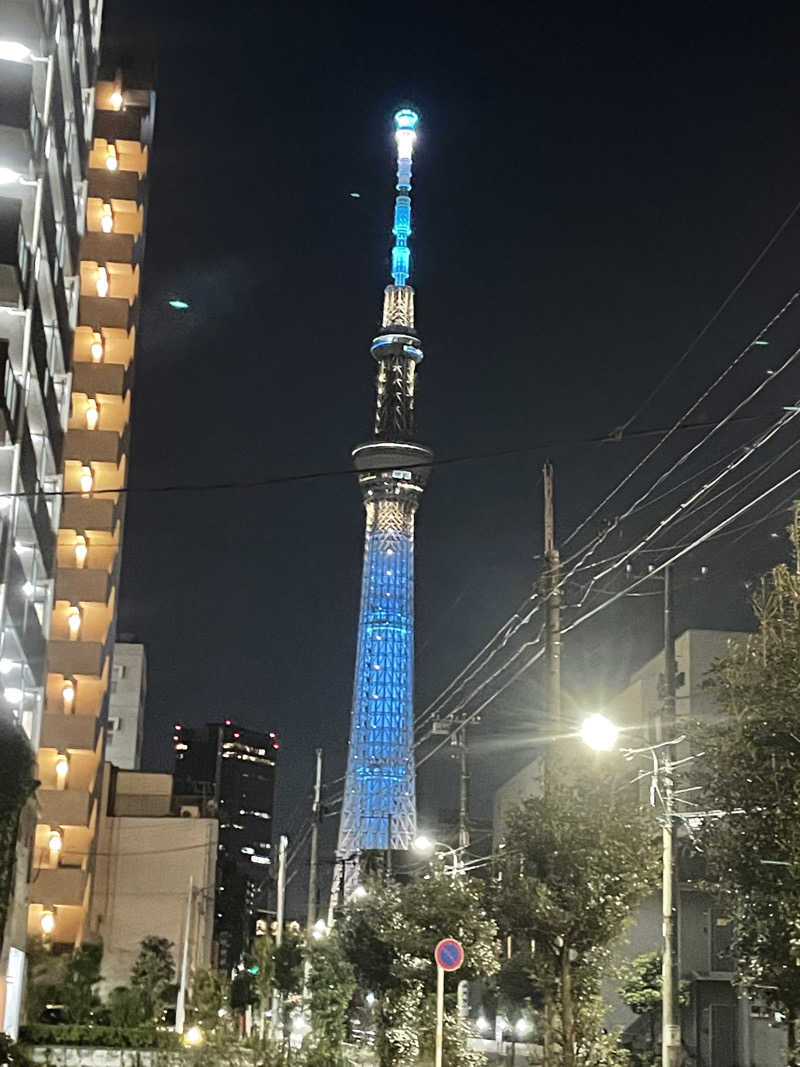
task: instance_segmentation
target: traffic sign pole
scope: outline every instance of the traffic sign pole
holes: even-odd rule
[[[435,1067],[442,1067],[443,1043],[444,1004],[444,977],[445,971],[456,971],[461,967],[464,961],[464,950],[459,942],[451,938],[445,938],[438,943],[434,952],[434,958],[437,968],[437,1003],[436,1014]]]
[[[435,1067],[442,1067],[443,1043],[444,997],[444,969],[437,962],[437,1008],[436,1025],[435,1048]]]

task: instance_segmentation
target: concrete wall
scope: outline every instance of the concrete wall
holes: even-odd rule
[[[150,935],[165,937],[173,943],[176,965],[180,960],[190,878],[194,886],[189,954],[191,966],[200,968],[210,966],[218,831],[217,820],[165,815],[161,817],[108,815],[105,805],[100,820],[94,893],[90,910],[90,930],[102,938],[104,947],[101,994],[127,982],[142,939]],[[141,775],[145,779],[170,776]]]
[[[146,658],[144,645],[118,641],[114,647],[111,675],[111,686],[105,756],[106,760],[123,769],[136,770],[140,768],[144,712],[146,693]]]

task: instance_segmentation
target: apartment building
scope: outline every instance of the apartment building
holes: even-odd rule
[[[24,732],[34,751],[45,733],[46,651],[55,593],[56,537],[61,515],[61,493],[70,406],[74,329],[79,320],[79,258],[87,203],[88,146],[94,109],[101,12],[100,0],[11,0],[0,7],[0,692],[0,717]],[[17,1031],[25,968],[27,871],[32,858],[35,806],[32,800],[22,812],[15,841],[0,862],[13,867],[5,928],[0,931],[0,1028],[13,1035]],[[54,759],[47,771],[57,776]]]
[[[77,322],[73,344],[71,402],[61,469],[64,489],[47,657],[46,704],[38,755],[40,820],[37,827],[28,926],[32,936],[44,932],[56,945],[78,945],[84,935],[92,888],[93,856],[115,634],[130,441],[131,399],[139,308],[140,269],[143,257],[149,154],[153,131],[155,100],[153,91],[123,71],[104,72],[96,84],[94,124],[88,152],[85,230],[80,245],[77,283]]]

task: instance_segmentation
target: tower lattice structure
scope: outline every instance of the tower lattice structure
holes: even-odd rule
[[[408,850],[416,833],[416,806],[413,738],[414,584],[414,520],[430,468],[433,452],[415,440],[415,378],[424,353],[415,327],[414,292],[410,284],[411,165],[418,115],[405,108],[394,115],[397,150],[397,191],[394,214],[392,261],[393,283],[385,289],[381,331],[372,343],[371,352],[377,363],[377,393],[373,438],[352,450],[366,513],[366,526],[349,751],[338,844],[339,871],[333,893],[349,895],[357,884],[362,855],[371,851]]]

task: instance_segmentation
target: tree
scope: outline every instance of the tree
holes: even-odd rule
[[[496,915],[503,931],[519,945],[535,947],[533,976],[544,1001],[559,1008],[557,1028],[548,1009],[543,1017],[548,1041],[560,1040],[563,1067],[575,1067],[578,1048],[584,1061],[590,1063],[592,1028],[599,1032],[593,1007],[608,948],[620,935],[635,906],[656,883],[658,870],[655,825],[651,815],[641,810],[629,790],[618,787],[609,758],[594,771],[573,770],[555,780],[546,797],[530,798],[511,814],[506,835],[501,884],[496,895]]]
[[[758,990],[768,1005],[786,1015],[791,1064],[798,1063],[797,1021],[800,1013],[800,714],[800,577],[781,565],[762,578],[753,599],[759,632],[744,643],[731,646],[726,657],[713,667],[708,683],[715,695],[721,718],[701,733],[705,756],[698,769],[698,779],[705,788],[705,803],[725,816],[707,820],[702,836],[708,874],[729,905],[734,929],[732,946],[740,983]]]
[[[276,989],[282,996],[286,997],[300,992],[303,980],[303,941],[299,930],[289,926],[284,931],[281,945],[273,950],[273,981]]]
[[[656,1058],[660,1042],[660,1032],[662,1001],[662,954],[658,952],[651,952],[637,956],[625,965],[622,972],[622,984],[619,990],[620,996],[633,1013],[641,1017],[647,1026],[648,1034],[648,1046],[644,1054],[649,1058],[638,1057],[637,1062],[641,1067],[656,1067],[657,1062]]]
[[[154,1019],[160,1012],[166,993],[174,979],[175,965],[172,953],[173,944],[166,938],[150,935],[140,941],[140,952],[131,972],[131,986],[140,992],[146,1011],[147,1018]]]
[[[107,1005],[110,1025],[121,1027],[132,1027],[140,1025],[148,1021],[150,1017],[149,1006],[146,1002],[141,989],[137,987],[116,987],[109,995]]]
[[[94,992],[94,987],[101,979],[102,943],[86,943],[74,949],[66,965],[61,990],[61,1000],[72,1023],[85,1023],[90,1021],[93,1009],[99,1004],[99,999]]]
[[[343,951],[353,967],[360,987],[375,994],[376,1046],[382,1067],[406,1067],[424,1054],[432,1055],[435,1011],[436,966],[433,957],[435,946],[445,936],[458,937],[465,949],[465,965],[458,975],[466,979],[491,976],[497,969],[499,952],[494,921],[489,917],[483,898],[486,887],[475,879],[461,878],[455,880],[438,865],[427,877],[404,885],[371,883],[364,898],[352,899],[344,909],[339,928]],[[454,990],[447,997],[450,1009],[445,1033],[444,1062],[452,1067],[482,1062],[482,1055],[471,1052],[466,1045],[467,1032],[453,1014]]]
[[[338,936],[335,932],[320,941],[311,943],[307,951],[309,1008],[311,1019],[311,1031],[307,1044],[307,1062],[310,1067],[337,1067],[343,1062],[342,1047],[346,1039],[346,1022],[347,1010],[355,989],[355,977],[353,967],[343,954]]]
[[[34,779],[34,756],[27,736],[17,722],[3,712],[0,716],[0,950],[2,950],[4,933],[16,866],[15,861],[20,816],[26,803],[38,784]]]
[[[251,990],[258,1007],[258,1030],[261,1040],[265,1035],[265,1013],[270,1005],[274,983],[274,942],[269,933],[255,937],[248,960],[248,969],[252,977]]]
[[[230,993],[230,985],[223,973],[215,969],[200,969],[195,972],[192,980],[190,1005],[193,1021],[202,1028],[206,1034],[228,1030],[230,1025],[229,1015]]]

